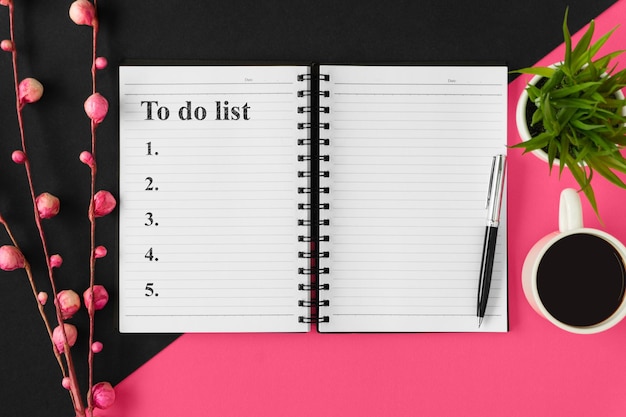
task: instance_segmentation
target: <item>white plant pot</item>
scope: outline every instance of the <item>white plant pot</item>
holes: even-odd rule
[[[527,141],[531,139],[531,134],[530,134],[526,118],[526,110],[528,99],[527,89],[525,88],[521,94],[516,107],[516,120],[517,128],[521,141]],[[546,152],[540,149],[531,152],[540,159],[548,163],[549,160]],[[543,76],[535,75],[529,82],[530,85],[535,85]],[[624,93],[620,90],[615,93],[617,99],[624,99]],[[560,162],[556,157],[553,162],[553,166],[558,166]],[[622,114],[626,117],[626,107],[622,107]]]

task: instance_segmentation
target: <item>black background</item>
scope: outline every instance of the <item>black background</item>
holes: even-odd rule
[[[236,61],[286,61],[335,63],[456,62],[503,62],[513,69],[531,65],[562,42],[561,24],[566,6],[570,4],[570,27],[573,33],[615,2],[611,0],[542,1],[538,0],[512,1],[485,0],[469,2],[442,0],[384,1],[356,0],[331,1],[275,0],[254,1],[246,0],[178,2],[171,1],[116,0],[99,2],[100,26],[98,54],[109,58],[109,68],[98,73],[98,90],[111,102],[108,116],[98,130],[98,189],[107,189],[117,194],[117,66],[126,59]],[[88,284],[89,226],[86,215],[89,201],[89,170],[77,159],[80,152],[90,148],[89,122],[82,109],[84,99],[91,93],[91,29],[73,24],[67,16],[71,0],[55,1],[16,0],[16,38],[19,55],[19,77],[37,77],[45,86],[44,98],[24,110],[28,154],[33,166],[36,194],[48,191],[61,198],[61,214],[44,223],[51,253],[61,253],[65,262],[56,275],[59,289],[72,288],[81,294]],[[60,384],[61,376],[23,271],[0,272],[0,416],[73,416],[69,397]],[[33,267],[41,289],[47,290],[39,240],[34,224],[24,169],[11,161],[11,152],[19,147],[10,53],[0,52],[0,209]],[[175,339],[177,335],[119,335],[115,315],[117,212],[98,220],[97,243],[107,246],[110,255],[97,262],[97,280],[109,288],[113,302],[97,315],[96,338],[103,341],[106,349],[96,357],[96,381],[107,380],[115,384]],[[0,6],[0,39],[9,38],[8,8]],[[80,340],[74,350],[80,373],[84,375],[86,343]],[[86,313],[82,313],[72,320],[86,338]],[[0,230],[0,245],[10,242],[4,232]]]

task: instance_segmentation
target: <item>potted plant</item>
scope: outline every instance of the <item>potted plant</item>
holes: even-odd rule
[[[566,9],[563,25],[563,32],[565,44],[565,55],[563,61],[552,66],[523,68],[514,72],[534,75],[519,102],[517,112],[517,122],[522,142],[512,147],[524,149],[524,152],[542,153],[549,164],[549,172],[555,164],[559,166],[559,176],[567,166],[596,213],[598,209],[591,182],[594,173],[598,173],[617,186],[626,189],[626,184],[616,173],[626,173],[626,160],[620,151],[626,146],[626,101],[621,91],[626,84],[626,69],[617,72],[611,61],[623,51],[615,51],[596,59],[595,56],[613,33],[615,28],[593,43],[592,39],[595,27],[593,19],[577,44],[573,46],[567,23],[568,13]]]

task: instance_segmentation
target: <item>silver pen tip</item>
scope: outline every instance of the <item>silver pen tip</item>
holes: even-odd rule
[[[484,317],[479,317],[478,323],[478,327],[480,328],[483,321]]]

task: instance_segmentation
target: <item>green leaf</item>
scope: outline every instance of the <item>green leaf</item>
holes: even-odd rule
[[[550,96],[554,99],[557,99],[567,97],[575,94],[581,91],[588,90],[601,85],[602,82],[596,81],[594,82],[587,82],[559,89],[552,92]]]
[[[593,190],[590,183],[591,175],[588,177],[584,168],[574,162],[569,155],[565,155],[567,165],[570,169],[570,171],[580,187],[580,191],[584,193],[590,203],[596,214],[599,218],[597,204]]]
[[[626,160],[618,153],[619,156],[601,156],[597,158],[604,164],[623,173],[626,173]]]
[[[541,77],[551,78],[555,71],[555,69],[547,67],[527,67],[529,68],[525,68],[511,71],[511,73],[529,74],[543,76]]]
[[[565,54],[564,65],[569,66],[571,62],[572,49],[571,36],[567,23],[569,10],[569,6],[565,9],[565,14],[562,27],[564,40],[565,44]]]
[[[521,148],[525,149],[525,152],[528,152],[546,147],[548,143],[555,137],[547,132],[542,132],[542,133],[534,137],[529,140],[518,143],[512,146],[514,148]]]
[[[562,135],[561,140],[561,147],[560,151],[561,155],[569,154],[570,152],[570,143],[569,136],[567,135]],[[559,161],[559,176],[561,175],[564,169],[565,165],[565,158],[560,156]]]
[[[554,140],[548,144],[548,162],[551,170],[553,163],[553,162],[556,157],[558,152],[560,155],[560,151],[559,142]]]
[[[558,107],[567,108],[572,108],[576,110],[587,110],[594,109],[597,104],[588,99],[580,98],[564,98],[562,99],[557,99],[553,100],[553,104]],[[609,104],[607,101],[607,105]]]
[[[576,68],[580,67],[589,61],[590,61],[592,56],[586,54],[588,48],[591,42],[595,27],[595,23],[592,19],[589,24],[588,28],[584,34],[580,39],[572,52],[571,57],[573,66]]]
[[[549,95],[546,96],[541,104],[542,106],[543,120],[544,126],[546,130],[554,132],[556,136],[560,131],[560,127],[557,122],[556,116],[552,107],[551,106],[550,99]]]
[[[536,125],[543,120],[543,114],[540,109],[537,109],[533,114],[531,121],[531,126],[535,126]]]
[[[622,188],[626,188],[626,184],[616,175],[610,169],[606,167],[603,162],[597,160],[597,158],[589,158],[587,162],[588,162],[589,167],[597,172],[602,176],[615,185]]]
[[[616,26],[596,41],[589,49],[588,61],[592,61],[591,60],[600,49],[601,49],[617,28],[617,26]],[[580,66],[585,65],[583,64],[587,62],[583,62]],[[593,24],[593,19],[592,22]]]
[[[588,131],[604,128],[604,125],[595,124],[597,125],[595,125],[583,123],[582,121],[578,120],[572,120],[570,123],[575,127],[581,130]]]

